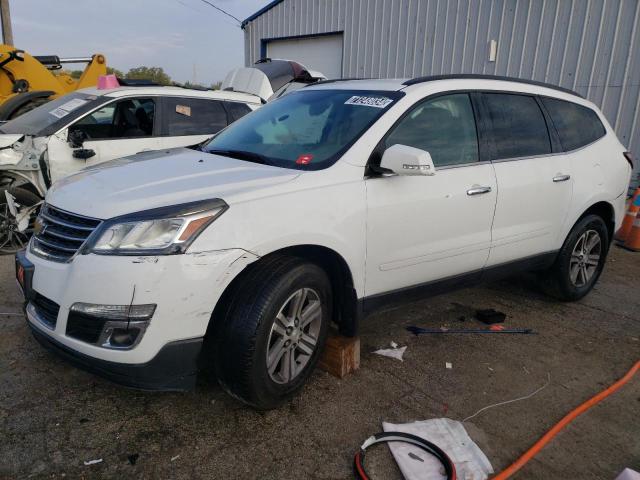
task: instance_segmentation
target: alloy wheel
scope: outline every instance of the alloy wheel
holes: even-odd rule
[[[316,350],[322,324],[322,306],[319,294],[315,290],[308,288],[301,288],[292,294],[281,307],[272,325],[267,345],[267,367],[270,378],[278,384],[286,384],[292,382],[304,369]]]
[[[578,287],[582,287],[590,282],[597,270],[602,252],[602,243],[600,234],[594,230],[586,230],[578,239],[571,254],[569,274],[570,274],[570,279],[574,286]]]

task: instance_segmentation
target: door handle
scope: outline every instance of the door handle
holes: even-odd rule
[[[558,182],[562,182],[567,181],[571,178],[570,175],[558,175],[554,177],[553,178],[553,182],[557,183]]]
[[[467,195],[471,196],[476,195],[478,195],[488,193],[492,191],[492,189],[490,186],[486,186],[476,187],[475,186],[468,190],[467,191]]]

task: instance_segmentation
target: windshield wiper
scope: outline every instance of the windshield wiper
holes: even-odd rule
[[[248,161],[265,165],[271,165],[267,157],[258,153],[248,151],[236,150],[221,150],[213,149],[211,150],[207,150],[207,153],[215,154]]]

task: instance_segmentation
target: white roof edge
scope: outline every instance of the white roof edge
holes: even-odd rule
[[[177,96],[218,99],[256,104],[261,104],[261,100],[257,96],[240,92],[235,92],[220,90],[200,90],[185,88],[174,86],[123,86],[112,89],[99,89],[94,87],[77,90],[79,92],[91,95],[102,96],[106,96],[116,98],[134,95],[148,95]]]

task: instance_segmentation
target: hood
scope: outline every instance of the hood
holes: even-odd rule
[[[322,73],[310,70],[305,66],[297,62],[283,59],[272,59],[267,58],[257,61],[253,66],[234,69],[228,73],[222,84],[221,89],[246,93],[258,96],[264,102],[270,99],[277,92],[287,85],[294,82],[303,85],[314,83],[325,78]]]
[[[59,181],[47,192],[46,201],[50,204],[67,211],[95,218],[105,219],[158,207],[176,205],[193,201],[217,198],[222,198],[231,206],[235,195],[250,193],[255,194],[269,187],[292,180],[299,175],[299,171],[276,167],[267,166],[184,148],[165,151],[150,152],[120,159],[83,170]]]
[[[25,135],[21,134],[0,134],[0,149],[10,147],[15,143],[19,141]]]

